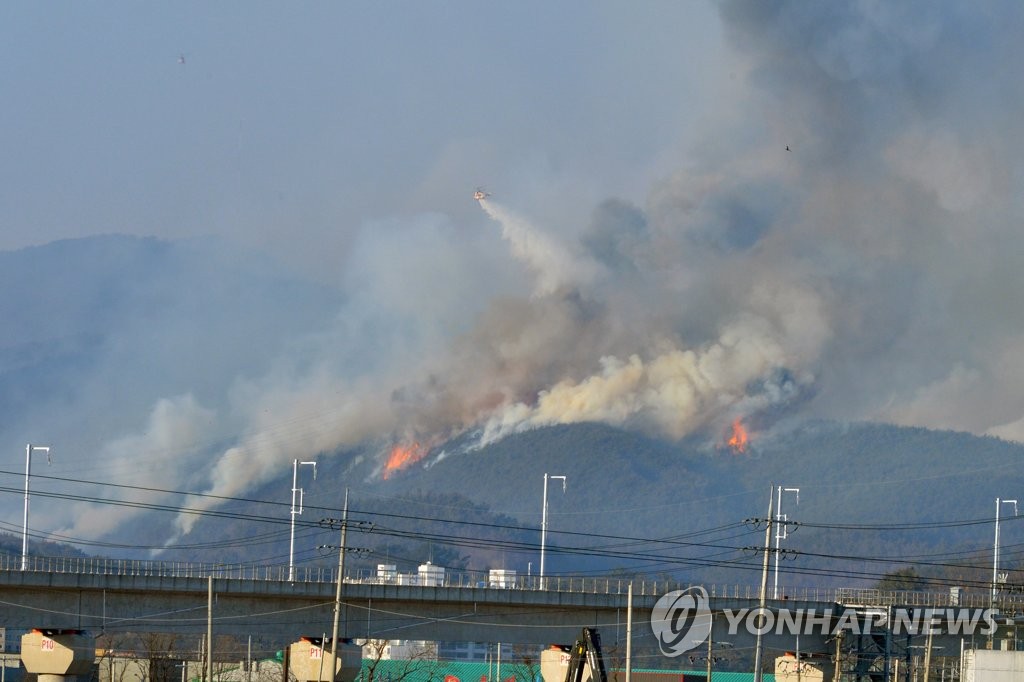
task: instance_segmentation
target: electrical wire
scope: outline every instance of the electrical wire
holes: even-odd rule
[[[656,561],[662,565],[675,565],[753,569],[748,562],[733,560],[716,560],[706,557],[653,556],[648,552],[623,552],[624,547],[693,548],[718,550],[718,556],[731,552],[742,552],[746,548],[707,542],[683,542],[676,537],[694,537],[740,526],[734,523],[669,538],[639,538],[604,534],[555,531],[552,535],[605,540],[605,545],[562,547],[551,545],[551,552],[650,562]],[[275,524],[289,523],[289,520],[255,514],[211,509],[202,509],[36,490],[36,495],[54,498],[151,510]],[[378,534],[407,539],[411,538],[465,547],[528,551],[536,551],[536,544],[524,542],[511,542],[507,539],[461,538],[447,534],[429,534],[381,527],[376,530]],[[920,524],[827,524],[801,523],[805,527],[844,530],[890,529],[897,530],[948,528],[992,523],[987,519],[970,519]],[[516,525],[433,518],[355,509],[352,516],[364,515],[368,518],[383,517],[470,527],[532,532],[536,529]],[[286,506],[282,503],[135,486],[104,484],[111,487],[192,497],[209,497],[220,501]],[[803,556],[846,561],[864,561],[865,557],[854,557],[837,554],[802,552]],[[911,561],[915,565],[948,568],[974,569],[974,565],[932,561]],[[904,565],[908,564],[907,557],[869,557],[868,561]],[[87,485],[102,485],[94,481],[84,481],[39,475],[40,478]],[[826,575],[859,576],[880,574],[861,571],[846,571],[840,574],[831,569]],[[0,487],[0,491],[19,493],[20,489]],[[789,567],[784,572],[794,574],[801,572]],[[323,511],[338,512],[335,508],[319,507]],[[315,527],[311,522],[298,522],[308,528]]]

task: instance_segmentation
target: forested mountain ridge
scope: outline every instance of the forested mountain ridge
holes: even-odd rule
[[[376,527],[352,537],[374,552],[360,560],[363,568],[395,561],[408,568],[428,560],[454,568],[508,567],[524,573],[538,568],[544,474],[567,476],[564,494],[559,480],[549,480],[548,573],[625,573],[672,574],[682,579],[753,584],[758,579],[770,491],[787,488],[781,499],[789,530],[781,544],[792,556],[780,566],[781,582],[797,585],[868,585],[896,570],[911,567],[920,574],[966,584],[985,583],[985,566],[991,567],[995,497],[1011,497],[1024,487],[1024,447],[1000,439],[888,425],[817,422],[759,439],[755,437],[744,454],[696,440],[673,443],[602,425],[559,426],[524,432],[483,448],[463,451],[459,443],[448,444],[444,458],[433,454],[384,480],[366,452],[338,453],[322,461],[323,473],[307,491],[306,524],[319,505],[326,516],[338,516],[344,487],[351,491],[351,518]],[[1002,524],[1003,566],[1011,569],[1019,562],[1024,530],[1012,515]],[[280,499],[291,483],[282,479],[261,489],[258,499]],[[241,545],[229,554],[242,562],[266,552],[266,547]],[[201,520],[193,536],[215,539],[220,522]],[[309,530],[310,535],[338,544],[333,529]],[[303,561],[326,560],[307,553]],[[167,555],[188,555],[184,547]]]

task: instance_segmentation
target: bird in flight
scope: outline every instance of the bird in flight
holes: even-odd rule
[[[186,59],[184,54],[183,53],[179,55],[178,59],[178,63],[180,64],[184,64],[186,63]]]

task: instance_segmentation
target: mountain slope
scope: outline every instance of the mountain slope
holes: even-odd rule
[[[454,454],[460,444],[448,444],[448,456],[429,458],[383,480],[374,475],[375,465],[364,453],[341,453],[322,462],[323,473],[307,487],[305,524],[316,514],[337,516],[343,487],[351,490],[352,518],[378,526],[352,542],[378,551],[360,563],[366,569],[398,554],[408,567],[441,555],[455,567],[482,569],[500,564],[524,572],[537,572],[544,473],[568,476],[564,494],[559,481],[549,481],[548,573],[573,572],[670,573],[682,579],[755,585],[760,578],[764,526],[743,520],[766,517],[771,484],[800,489],[782,496],[784,514],[801,527],[791,528],[781,547],[802,553],[779,567],[781,585],[869,585],[898,567],[913,566],[920,573],[960,584],[984,586],[991,567],[994,498],[1024,488],[1024,448],[1016,444],[964,434],[872,424],[815,423],[756,442],[744,455],[694,442],[672,443],[601,425],[561,426],[525,432],[481,449]],[[1020,564],[1024,528],[1010,517],[1003,526],[1003,568]],[[258,499],[277,499],[275,515],[286,519],[289,478],[262,488]],[[337,542],[336,531],[308,531],[300,546]],[[216,522],[202,521],[195,531],[209,538],[217,537]],[[674,539],[669,542],[637,542],[628,539]],[[302,561],[318,561],[307,550]]]
[[[244,252],[215,240],[169,242],[155,239],[108,235],[59,242],[0,254],[0,318],[5,322],[0,341],[0,441],[7,456],[5,471],[23,471],[25,442],[51,445],[55,475],[96,480],[116,480],[144,484],[151,481],[139,476],[139,455],[147,455],[147,467],[175,466],[160,460],[187,455],[190,447],[219,447],[213,440],[235,434],[229,411],[230,392],[247,377],[258,377],[283,356],[306,336],[320,331],[341,305],[341,294],[293,275],[266,257]],[[203,434],[193,437],[171,417],[160,421],[161,402],[189,408]],[[56,505],[33,508],[33,522],[41,528],[58,528],[69,522]],[[0,501],[11,518],[21,509],[19,499],[12,495]],[[160,483],[180,482],[169,474],[160,477]]]

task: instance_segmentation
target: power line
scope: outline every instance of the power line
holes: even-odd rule
[[[740,527],[735,523],[669,538],[642,538],[604,534],[558,531],[555,535],[602,540],[610,544],[572,547],[552,547],[553,552],[648,562],[655,561],[662,565],[681,565],[707,567],[728,567],[752,570],[750,565],[742,561],[713,559],[709,557],[686,557],[654,555],[648,552],[625,552],[620,548],[648,546],[665,549],[693,548],[719,550],[718,556],[731,552],[742,552],[744,548],[712,542],[686,542],[674,538],[698,536]],[[159,511],[274,524],[290,523],[286,519],[256,514],[210,509],[202,509],[45,491],[35,491],[36,495],[52,498]],[[536,544],[505,539],[464,537],[380,528],[378,534],[472,548],[535,551]],[[352,514],[461,526],[533,533],[535,528],[516,525],[425,517],[357,509]],[[284,503],[247,498],[231,497],[119,484],[107,484],[40,475],[41,478],[86,485],[94,485],[236,502],[285,507]],[[880,524],[876,526],[802,523],[803,526],[842,530],[889,529],[904,530],[941,528],[985,524],[993,521],[972,519],[922,524]],[[904,565],[911,563],[922,566],[975,569],[972,565],[927,561],[908,562],[906,557],[855,557],[835,554],[803,552],[804,556],[843,561],[867,561]],[[813,569],[805,574],[879,577],[878,573]],[[19,493],[20,489],[0,487],[0,491]],[[300,525],[313,529],[314,523],[300,521]],[[326,511],[338,511],[327,507],[309,507]],[[799,570],[789,569],[785,573],[801,574]]]

